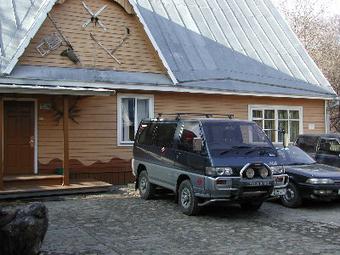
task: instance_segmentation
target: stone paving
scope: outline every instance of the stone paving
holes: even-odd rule
[[[49,255],[102,254],[268,254],[340,254],[340,202],[324,203],[309,203],[300,209],[288,209],[275,202],[266,202],[258,212],[252,213],[243,211],[237,206],[211,206],[204,209],[199,217],[191,217],[184,215],[180,212],[171,195],[163,195],[159,198],[149,201],[142,201],[134,191],[124,188],[109,193],[100,195],[55,197],[43,200],[49,209],[50,225],[42,249],[42,254]]]

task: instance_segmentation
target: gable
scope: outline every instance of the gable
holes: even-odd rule
[[[112,1],[108,0],[84,1],[89,8],[95,13],[106,4],[106,9],[98,16],[100,21],[104,24],[106,31],[99,26],[95,26],[92,22],[83,30],[82,25],[91,17],[79,0],[67,0],[60,4],[56,4],[49,13],[63,34],[71,44],[75,52],[80,59],[80,63],[75,64],[68,58],[59,54],[68,47],[64,44],[43,57],[36,48],[43,40],[47,36],[57,32],[50,19],[47,18],[29,44],[19,61],[20,65],[46,66],[61,67],[76,67],[111,70],[139,72],[164,73],[166,72],[157,54],[145,33],[137,17],[132,14],[132,8],[128,6],[126,1],[118,0]],[[95,39],[105,48],[110,51],[120,44],[126,33],[126,27],[130,32],[128,38],[113,55],[120,63],[120,64],[103,49],[91,38],[90,33],[93,33]]]

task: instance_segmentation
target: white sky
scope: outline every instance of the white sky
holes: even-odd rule
[[[337,14],[339,14],[340,16],[340,0],[329,0],[326,2],[329,2],[328,7],[329,12],[330,16]],[[278,3],[283,0],[272,0],[276,5]],[[288,0],[288,2],[294,3],[295,0]]]

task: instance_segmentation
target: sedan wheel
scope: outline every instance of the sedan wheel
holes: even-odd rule
[[[302,203],[302,199],[296,185],[290,182],[287,186],[287,190],[285,195],[281,197],[281,201],[284,206],[292,208],[296,208],[300,206]]]

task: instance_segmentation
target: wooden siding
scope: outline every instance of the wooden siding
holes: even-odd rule
[[[71,178],[81,179],[85,178],[101,180],[116,184],[122,184],[133,180],[130,167],[130,161],[132,154],[132,146],[117,146],[117,95],[107,97],[80,97],[77,104],[79,111],[75,117],[76,123],[69,121],[70,161],[70,174]],[[251,97],[210,95],[182,93],[162,93],[154,92],[155,114],[159,112],[196,112],[233,113],[238,119],[248,119],[248,105],[258,104],[263,105],[280,105],[303,106],[303,119],[304,133],[320,133],[325,132],[324,121],[324,101],[320,100]],[[36,96],[25,95],[24,98],[38,98],[38,148],[39,174],[56,174],[56,169],[62,167],[63,151],[63,131],[62,118],[58,122],[55,117],[55,110],[45,109],[47,104],[53,103],[54,108],[62,110],[62,96]],[[308,123],[315,124],[315,130],[308,130]],[[70,97],[70,107],[75,101],[76,97]],[[136,94],[143,92],[132,92]]]
[[[99,16],[100,21],[107,27],[106,33],[100,26],[95,27],[91,24],[84,30],[81,25],[90,17],[79,0],[68,0],[61,4],[56,4],[51,11],[52,16],[66,37],[71,43],[80,59],[81,63],[77,65],[73,64],[69,59],[59,55],[66,47],[62,46],[48,55],[43,57],[37,52],[36,47],[42,40],[46,36],[56,31],[49,19],[46,19],[41,27],[26,49],[23,55],[19,60],[19,64],[65,67],[79,67],[103,69],[112,69],[128,71],[160,73],[166,73],[161,61],[144,31],[136,15],[129,15],[118,3],[108,0],[96,0],[86,1],[87,5],[95,12],[99,10],[102,6],[107,5],[107,7]],[[125,27],[129,28],[131,34],[129,38],[118,51],[114,54],[122,63],[121,65],[117,64],[110,56],[91,39],[90,32],[94,32],[96,37],[107,49],[112,49],[119,44],[125,33]]]
[[[243,96],[206,95],[198,94],[180,93],[176,94],[160,93],[155,95],[155,113],[164,112],[192,112],[217,113],[224,114],[228,113],[235,114],[235,118],[242,119],[248,119],[248,105],[275,105],[298,106],[303,106],[303,127],[304,133],[321,133],[325,132],[324,100],[318,100],[296,99],[259,97]],[[309,122],[315,124],[315,130],[309,130],[308,127]]]
[[[79,116],[75,118],[78,124],[70,121],[70,159],[77,160],[86,166],[99,162],[108,162],[113,158],[117,158],[125,160],[130,160],[131,156],[131,147],[127,146],[117,146],[117,119],[116,111],[117,105],[116,96],[108,97],[86,97],[82,98],[78,101],[77,108],[80,109]],[[235,114],[235,117],[241,119],[248,119],[248,105],[256,104],[265,105],[276,105],[303,106],[304,122],[303,120],[304,133],[320,133],[325,132],[324,119],[324,101],[320,100],[288,99],[232,96],[209,95],[205,95],[182,93],[155,93],[155,114],[159,112],[202,112],[207,113],[211,112],[224,114],[229,113]],[[54,118],[54,112],[50,110],[45,110],[39,109],[39,162],[46,164],[55,159],[62,159],[63,153],[63,143],[62,120],[58,123]],[[44,103],[51,102],[52,97],[39,97],[39,104]],[[315,124],[315,130],[308,130],[308,123]],[[61,98],[54,100],[62,107],[61,102]]]

